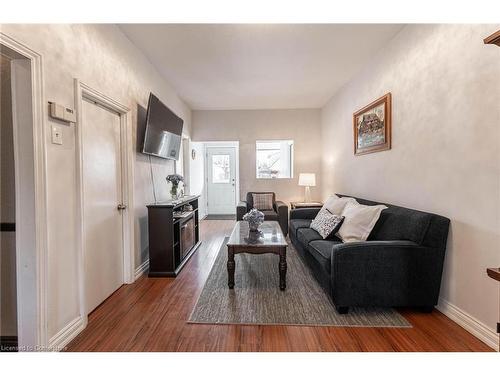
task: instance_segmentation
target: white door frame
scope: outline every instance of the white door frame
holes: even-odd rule
[[[235,149],[235,204],[237,205],[240,201],[239,180],[239,141],[208,141],[203,143],[203,149],[205,161],[204,165],[205,183],[204,195],[205,199],[205,209],[208,216],[208,172],[209,164],[207,154],[208,148],[222,148],[226,147]],[[236,206],[235,207],[236,212]]]
[[[75,78],[75,95],[77,116],[76,131],[76,155],[77,199],[78,205],[77,209],[78,267],[80,314],[85,328],[88,321],[85,296],[85,282],[84,235],[84,207],[83,174],[83,147],[82,114],[82,100],[85,98],[95,102],[104,107],[118,113],[120,117],[120,131],[123,202],[128,208],[122,211],[123,219],[123,282],[129,284],[134,282],[135,266],[134,249],[133,180],[133,158],[132,135],[128,125],[130,124],[130,112],[129,108],[85,84],[79,80]]]
[[[35,247],[34,255],[27,255],[16,246],[17,315],[18,335],[18,345],[20,351],[48,350],[47,287],[48,248],[47,241],[47,184],[46,143],[46,125],[44,120],[46,116],[46,107],[44,103],[42,64],[42,56],[25,45],[0,32],[0,44],[12,50],[30,61],[31,73],[31,93],[32,109],[34,186],[32,187],[34,194],[35,223],[34,238]],[[21,235],[30,235],[25,233],[18,209],[16,209],[16,245]],[[18,170],[16,176],[16,207],[20,206],[21,201]],[[31,320],[35,317],[36,330],[26,330],[25,321]],[[19,141],[14,133],[15,160],[19,160]],[[23,275],[27,272],[35,272],[35,277],[28,280]],[[35,304],[25,303],[32,298],[32,293],[36,296]],[[33,264],[35,269],[28,268],[24,266]]]
[[[183,134],[181,138],[182,152],[182,174],[184,178],[184,183],[187,187],[189,192],[190,186],[190,162],[191,158],[190,143],[190,138],[186,135]],[[177,164],[180,162],[176,161],[176,174],[178,170]],[[184,187],[185,192],[187,195],[186,187]]]

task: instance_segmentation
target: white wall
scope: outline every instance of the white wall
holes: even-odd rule
[[[441,214],[451,219],[451,225],[441,292],[441,297],[474,319],[485,324],[492,334],[498,320],[499,296],[499,283],[486,277],[486,268],[500,265],[500,47],[483,45],[483,38],[500,29],[498,25],[414,25],[406,27],[353,79],[332,98],[322,110],[323,170],[323,197],[338,192]],[[393,119],[392,126],[392,150],[360,156],[353,156],[352,113],[388,92],[392,92]]]
[[[134,144],[142,142],[143,128],[149,92],[153,92],[178,115],[184,120],[186,135],[190,133],[191,112],[189,108],[135,46],[113,25],[26,25],[6,24],[1,26],[1,31],[42,55],[42,66],[44,78],[44,101],[54,101],[71,108],[75,107],[73,78],[78,78],[87,84],[129,107],[131,111]],[[76,225],[75,126],[62,125],[63,146],[51,144],[49,137],[52,120],[47,118],[45,124],[47,129],[48,225],[49,256],[48,317],[48,335],[50,339],[79,315],[76,242]],[[135,157],[134,206],[130,208],[135,214],[135,262],[137,268],[147,257],[147,213],[145,205],[154,201],[148,156],[136,153]],[[169,195],[165,177],[174,170],[174,162],[152,158],[152,162],[157,200],[166,200]]]
[[[192,140],[197,141],[239,141],[240,185],[240,198],[245,199],[247,191],[274,191],[278,199],[286,202],[304,200],[304,188],[298,186],[298,177],[300,172],[309,172],[316,173],[318,187],[311,188],[311,198],[320,199],[320,190],[321,176],[319,176],[321,159],[320,110],[316,109],[294,109],[292,110],[213,110],[193,111],[192,128]],[[256,140],[294,140],[294,174],[292,179],[256,179]]]
[[[200,195],[199,202],[199,215],[200,219],[205,217],[207,214],[206,210],[205,193],[205,173],[204,169],[205,163],[205,153],[204,144],[201,142],[190,142],[190,152],[189,150],[190,165],[189,194],[194,195]],[[191,150],[195,151],[196,155],[194,161],[191,157]]]

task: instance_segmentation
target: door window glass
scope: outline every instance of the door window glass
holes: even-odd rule
[[[226,154],[227,155],[212,155],[212,183],[217,184],[226,183],[230,183],[230,156]]]

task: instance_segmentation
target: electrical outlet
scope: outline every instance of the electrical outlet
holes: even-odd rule
[[[58,126],[52,126],[52,143],[54,144],[61,145],[63,144],[62,131],[60,127]]]

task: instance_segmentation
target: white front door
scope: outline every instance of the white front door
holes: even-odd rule
[[[236,170],[235,165],[236,155],[236,151],[235,147],[207,147],[207,194],[208,214],[216,215],[227,214],[235,214],[236,210]]]
[[[117,208],[122,201],[122,176],[120,134],[120,115],[84,98],[82,102],[83,177],[84,217],[84,261],[86,309],[88,314],[93,310],[123,284],[123,226],[122,213]]]

